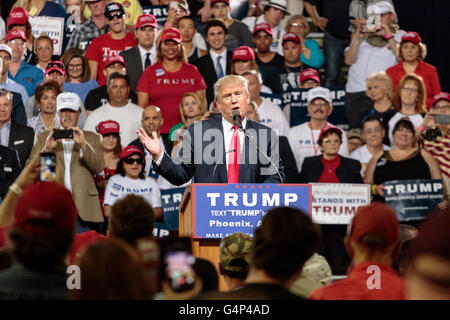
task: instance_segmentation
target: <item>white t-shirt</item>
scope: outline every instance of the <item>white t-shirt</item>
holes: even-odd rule
[[[86,120],[84,130],[96,132],[96,127],[100,122],[108,120],[113,120],[118,122],[120,126],[120,134],[122,146],[127,146],[132,141],[137,138],[136,130],[141,126],[142,113],[143,109],[130,101],[125,107],[113,107],[108,103],[98,108],[91,113]]]
[[[393,130],[396,124],[399,120],[403,118],[408,118],[413,124],[415,129],[416,128],[423,123],[423,119],[422,115],[418,114],[412,115],[405,115],[400,112],[398,112],[389,120],[388,125],[389,130],[388,135],[388,136],[392,146],[393,144]]]
[[[367,165],[373,156],[369,151],[366,144],[354,150],[350,155],[350,158],[357,160],[362,164],[360,165]],[[386,150],[384,151],[392,149],[388,146],[383,144],[383,149]]]
[[[371,74],[378,71],[383,71],[397,64],[397,60],[389,45],[382,47],[373,46],[365,40],[361,42],[359,47],[356,60],[350,67],[348,71],[348,79],[346,85],[346,92],[354,93],[359,92],[366,91],[366,78]],[[402,30],[398,30],[394,36],[394,38],[399,44],[402,36],[407,32]],[[349,46],[345,49],[348,50]]]
[[[287,137],[297,163],[297,167],[300,172],[304,158],[314,156],[321,154],[320,148],[317,142],[318,142],[319,135],[321,130],[312,130],[309,126],[309,121],[304,123],[293,127],[289,130]],[[345,132],[343,132],[342,143],[339,150],[339,154],[347,158],[348,154],[347,138]],[[327,125],[333,126],[331,123],[327,123]]]
[[[144,179],[132,179],[117,174],[109,178],[106,188],[105,192],[104,205],[112,206],[116,201],[124,197],[129,194],[133,194],[141,196],[146,199],[153,208],[158,208],[162,207],[161,200],[161,194],[157,184],[154,179],[147,177]]]
[[[290,127],[288,122],[283,112],[280,107],[274,104],[269,100],[263,98],[262,104],[257,108],[257,112],[259,116],[259,122],[269,127],[275,131],[278,135],[283,136],[287,136]]]

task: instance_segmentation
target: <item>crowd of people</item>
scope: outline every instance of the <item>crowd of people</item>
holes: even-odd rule
[[[427,48],[418,32],[401,30],[392,0],[297,1],[279,0],[248,0],[244,17],[232,16],[232,0],[179,1],[157,0],[16,0],[5,22],[0,19],[0,168],[0,241],[3,248],[0,276],[0,298],[143,299],[372,299],[449,298],[443,294],[450,264],[448,253],[448,202],[450,198],[450,94],[441,90],[437,68],[425,62]],[[146,264],[141,244],[162,245],[152,237],[154,223],[164,219],[161,191],[201,182],[250,183],[326,183],[369,184],[373,203],[358,210],[351,225],[316,225],[298,209],[282,207],[269,211],[251,237],[237,232],[221,240],[219,266],[199,258],[192,265],[196,285],[181,293],[174,289],[164,273],[153,268],[161,262]],[[435,218],[400,224],[393,210],[385,205],[385,183],[394,180],[442,180],[443,196]],[[237,165],[251,153],[243,130],[268,131],[269,146],[262,147],[260,134],[256,142],[271,158],[270,144],[279,147],[274,171],[264,176],[252,166]],[[218,129],[222,131],[223,162],[194,161],[207,145],[203,138],[207,129]],[[296,107],[278,104],[274,98],[289,92],[300,92],[306,99],[306,121],[294,124]],[[80,290],[67,291],[62,265],[76,263],[87,271]],[[54,154],[56,162],[54,182],[39,182],[39,154]],[[365,287],[366,267],[375,265],[382,269],[382,281],[390,284],[375,294]],[[331,123],[336,107],[335,88],[345,90],[345,123]],[[62,33],[55,39],[53,29],[43,30],[39,17],[60,23]],[[146,12],[152,6],[166,6],[166,21]],[[401,227],[418,228],[413,239],[401,239]],[[235,123],[234,106],[241,106],[242,130]],[[19,288],[11,274],[29,278],[29,284]],[[218,292],[219,274],[224,277],[229,293]],[[343,275],[347,279],[333,282],[332,275]],[[402,275],[391,266],[402,262]],[[34,212],[48,211],[48,215],[33,217]],[[311,37],[313,29],[324,37]],[[119,274],[129,274],[116,283]]]

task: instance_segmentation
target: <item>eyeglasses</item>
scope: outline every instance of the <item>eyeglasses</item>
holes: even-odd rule
[[[15,39],[14,39],[10,41],[11,43],[19,46],[24,46],[25,44],[25,42],[21,40]]]
[[[109,15],[107,17],[109,21],[113,21],[115,17],[116,18],[120,19],[125,15],[121,12],[117,12],[117,13]]]
[[[402,90],[411,92],[416,93],[419,91],[417,88],[407,87],[405,86],[401,88]]]
[[[53,68],[51,67],[56,67],[62,69],[64,69],[64,64],[61,62],[51,62],[47,64],[46,69]]]
[[[312,102],[308,105],[315,107],[324,107],[329,106],[328,102],[322,101],[314,101],[316,102]]]
[[[329,139],[325,139],[324,138],[323,143],[330,144],[340,144],[341,142],[341,140],[337,139],[333,140]]]
[[[123,161],[126,163],[131,165],[132,164],[136,162],[139,166],[140,165],[143,163],[143,158],[139,157],[141,158],[127,158]]]

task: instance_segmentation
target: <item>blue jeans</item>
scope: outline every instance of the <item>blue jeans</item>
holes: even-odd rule
[[[325,31],[324,36],[324,46],[325,64],[326,72],[325,87],[334,87],[338,86],[338,80],[340,75],[341,69],[344,64],[344,51],[347,46],[349,46],[350,40],[346,39],[338,38],[331,35]]]

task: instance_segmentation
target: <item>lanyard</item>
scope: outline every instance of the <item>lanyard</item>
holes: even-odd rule
[[[317,155],[320,148],[319,146],[316,147],[315,139],[314,136],[313,131],[310,127],[311,136],[313,145],[314,155]]]

